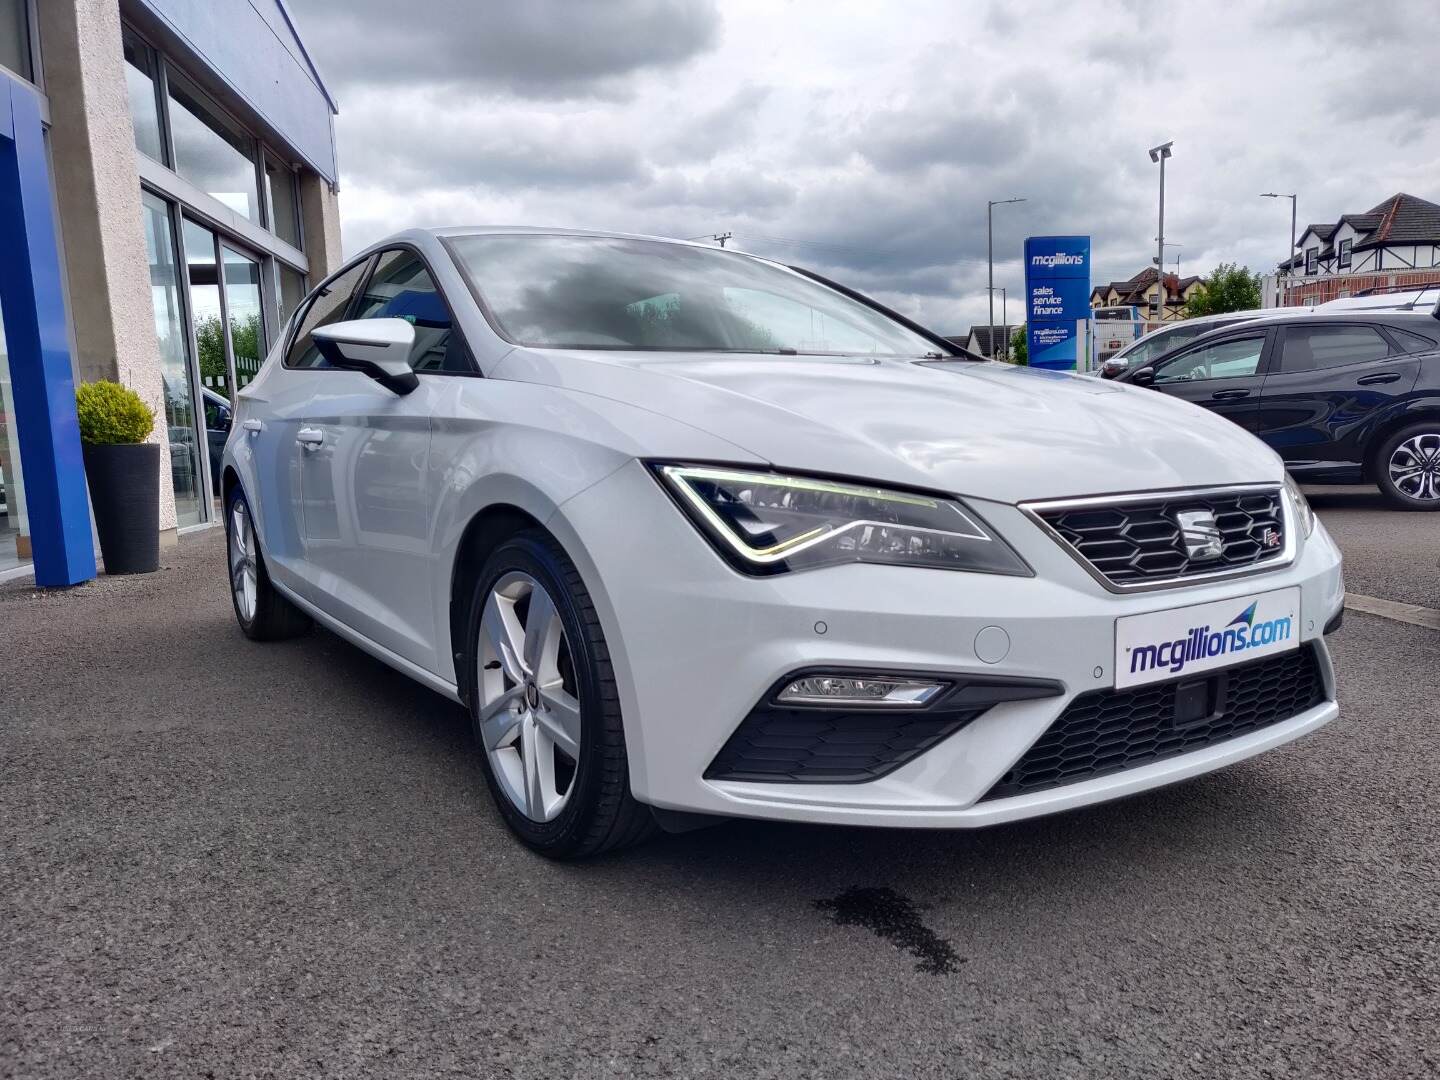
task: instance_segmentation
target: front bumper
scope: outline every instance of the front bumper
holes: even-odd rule
[[[747,578],[728,567],[672,504],[640,464],[633,463],[563,505],[550,525],[578,561],[601,616],[620,690],[634,793],[639,800],[662,808],[711,814],[844,824],[950,828],[984,826],[1099,802],[1187,778],[1243,759],[1316,729],[1337,716],[1333,673],[1321,635],[1343,602],[1340,555],[1322,525],[1303,543],[1292,565],[1255,577],[1134,595],[1110,594],[1021,511],[1007,504],[968,500],[1037,572],[1034,579],[854,564],[764,578]],[[1116,618],[1290,587],[1301,588],[1300,642],[1314,643],[1325,687],[1324,702],[1290,719],[1191,753],[1085,781],[1009,798],[980,800],[1080,693],[1111,686]],[[1000,704],[901,767],[870,782],[841,784],[749,782],[705,779],[707,766],[764,692],[790,671],[830,666],[1056,680],[1065,688],[1059,696]]]

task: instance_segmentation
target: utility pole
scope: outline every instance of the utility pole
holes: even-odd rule
[[[712,237],[718,244],[722,248],[724,248],[727,240],[731,239],[733,235],[731,232],[727,231],[720,234],[716,234]]]
[[[1274,198],[1288,198],[1292,204],[1290,235],[1290,245],[1280,292],[1280,306],[1287,306],[1289,289],[1294,272],[1297,218],[1297,193],[1284,194],[1273,192],[1261,194],[1261,197]]]
[[[993,281],[993,207],[997,205],[1013,204],[1028,201],[1024,198],[1011,198],[1009,199],[987,201],[987,262],[988,270],[987,289],[989,329],[989,343],[992,360],[995,355],[993,297],[994,288]]]
[[[1001,353],[1002,359],[1008,362],[1009,343],[1008,312],[1008,300],[1006,288],[1002,286],[1002,336]]]
[[[1156,308],[1156,324],[1164,323],[1165,287],[1163,279],[1164,249],[1165,161],[1172,156],[1173,141],[1149,149],[1151,161],[1160,165],[1159,188],[1159,205],[1156,267],[1157,271]]]

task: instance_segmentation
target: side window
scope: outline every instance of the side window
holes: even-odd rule
[[[1256,374],[1263,352],[1265,339],[1263,335],[1230,340],[1199,347],[1175,357],[1157,368],[1154,380],[1156,384],[1211,379],[1238,378]]]
[[[1321,326],[1286,327],[1278,371],[1285,373],[1319,370],[1380,359],[1390,354],[1389,344],[1375,328],[1365,325]]]
[[[1389,327],[1389,332],[1403,354],[1408,354],[1433,350],[1436,348],[1436,343],[1430,339],[1414,333]]]
[[[351,266],[316,290],[301,318],[285,360],[285,366],[295,368],[311,368],[325,366],[318,349],[313,345],[312,335],[315,328],[343,319],[354,291],[358,286],[370,261],[368,257]]]
[[[401,318],[411,323],[415,330],[415,343],[408,361],[416,372],[473,372],[475,368],[461,336],[454,331],[452,316],[422,259],[413,252],[397,249],[382,253],[361,297],[354,318],[359,319],[382,318]]]

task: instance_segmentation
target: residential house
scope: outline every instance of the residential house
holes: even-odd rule
[[[994,327],[996,348],[992,350],[990,335],[991,327],[987,324],[972,326],[966,335],[945,339],[972,353],[993,359],[1007,352],[1007,345],[1017,330],[1023,330],[1024,324],[997,325]]]
[[[1146,268],[1128,280],[1098,284],[1091,289],[1090,308],[1130,306],[1139,308],[1143,317],[1152,319],[1155,306],[1157,271],[1153,268]],[[1167,272],[1164,276],[1165,300],[1162,321],[1173,321],[1183,318],[1185,306],[1203,282],[1201,277],[1192,275],[1183,278]]]
[[[1282,303],[1291,306],[1312,305],[1374,289],[1401,288],[1440,283],[1440,204],[1401,192],[1362,213],[1343,214],[1333,222],[1308,224],[1297,239],[1296,252],[1279,266],[1285,288]]]

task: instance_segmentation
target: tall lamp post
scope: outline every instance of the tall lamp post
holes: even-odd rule
[[[1157,271],[1156,308],[1156,324],[1163,323],[1165,296],[1165,287],[1163,279],[1164,247],[1165,160],[1172,156],[1173,141],[1149,149],[1149,156],[1153,163],[1158,163],[1160,167],[1159,186],[1159,212],[1156,267]]]
[[[1290,280],[1293,275],[1293,263],[1295,256],[1297,213],[1297,197],[1295,193],[1286,194],[1272,192],[1262,193],[1260,197],[1275,198],[1288,198],[1292,204],[1290,236],[1290,245],[1286,262],[1283,288],[1281,294],[1281,306],[1287,306]]]
[[[989,341],[991,360],[995,357],[993,294],[994,290],[993,279],[993,206],[1020,203],[1028,200],[1022,197],[987,201],[987,256],[988,272],[987,291],[989,310]]]

